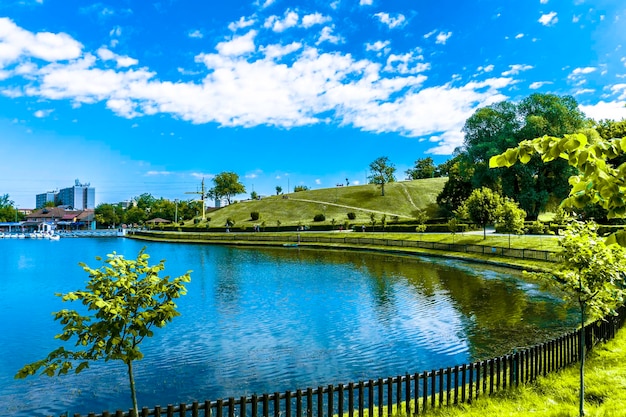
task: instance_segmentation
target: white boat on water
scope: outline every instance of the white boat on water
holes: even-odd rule
[[[60,235],[56,234],[52,234],[54,235],[50,235],[49,238],[51,241],[55,241],[60,240]]]

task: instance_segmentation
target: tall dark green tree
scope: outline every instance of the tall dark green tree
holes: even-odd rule
[[[420,179],[431,178],[435,176],[437,172],[436,167],[432,158],[428,157],[426,158],[422,158],[415,160],[414,167],[407,170],[405,172],[408,178],[413,180]]]
[[[569,188],[568,179],[574,170],[564,161],[543,162],[540,157],[534,156],[525,165],[517,165],[509,169],[489,169],[488,162],[490,158],[518,145],[522,141],[545,135],[561,137],[566,134],[577,132],[585,126],[586,120],[575,99],[569,96],[558,96],[550,94],[534,94],[518,103],[502,102],[478,109],[466,122],[463,129],[465,135],[463,156],[475,167],[471,179],[474,188],[485,186],[495,189],[500,189],[505,196],[515,199],[531,218],[536,218],[551,200],[559,201],[566,197]]]

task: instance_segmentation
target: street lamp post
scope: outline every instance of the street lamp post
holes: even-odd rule
[[[175,201],[175,223],[178,224],[177,208],[178,204],[178,199],[173,200]]]

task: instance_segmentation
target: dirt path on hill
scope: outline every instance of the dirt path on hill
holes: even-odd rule
[[[404,193],[406,196],[409,202],[416,210],[421,210],[416,205],[412,199],[412,198],[405,184],[404,184],[400,182],[399,184],[400,184],[402,188]]]
[[[290,196],[289,200],[303,202],[319,204],[327,205],[344,208],[372,213],[380,214],[384,214],[388,216],[397,216],[401,218],[413,218],[410,216],[393,213],[356,207],[321,201],[304,199],[292,198]]]

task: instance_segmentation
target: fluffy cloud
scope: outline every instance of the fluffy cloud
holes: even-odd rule
[[[403,26],[406,22],[406,17],[402,14],[398,14],[394,16],[384,12],[380,12],[373,15],[381,22],[386,25],[391,29],[397,28]]]
[[[264,24],[264,28],[270,28],[275,32],[282,32],[292,27],[296,26],[299,22],[299,16],[297,12],[289,10],[287,10],[284,15],[282,19],[277,16],[271,16],[267,18]]]
[[[452,32],[440,32],[436,37],[436,44],[446,44],[447,40],[452,36]]]
[[[502,92],[515,82],[512,78],[498,77],[463,84],[459,78],[441,86],[425,86],[430,63],[425,62],[420,49],[405,53],[388,53],[382,62],[356,58],[350,54],[339,52],[325,52],[303,42],[293,42],[287,45],[260,42],[256,29],[245,34],[232,37],[217,44],[214,52],[196,55],[196,62],[203,66],[203,79],[187,82],[164,81],[146,68],[127,67],[138,63],[133,58],[120,56],[103,46],[94,53],[53,54],[70,60],[49,62],[40,67],[24,66],[24,71],[30,73],[25,86],[13,90],[5,88],[4,95],[13,93],[49,100],[66,100],[78,105],[100,102],[117,115],[128,118],[165,114],[194,123],[215,123],[221,126],[251,127],[261,125],[278,126],[284,128],[324,123],[352,126],[369,132],[393,132],[412,137],[428,136],[433,144],[432,153],[448,153],[463,142],[460,131],[466,119],[479,107],[508,98]],[[21,51],[12,57],[25,56],[23,64],[40,53],[37,48],[23,47],[24,42],[12,40],[5,45]],[[367,47],[379,51],[389,47],[388,42],[379,41]],[[37,39],[35,35],[13,26],[13,32],[22,32],[23,39]],[[332,27],[326,26],[319,37],[332,37]],[[61,45],[81,45],[65,35]],[[114,68],[105,64],[113,60],[117,64]],[[510,66],[520,71],[529,66]],[[490,65],[482,70],[490,72],[494,67]]]
[[[621,120],[626,119],[626,97],[622,97],[621,101],[609,102],[601,101],[594,105],[580,105],[579,108],[587,116],[599,121],[604,119]]]
[[[544,14],[539,18],[538,22],[545,26],[551,26],[557,23],[558,22],[557,13],[555,12],[549,12],[551,13]]]
[[[17,26],[14,22],[7,18],[0,18],[0,68],[14,63],[24,56],[40,59],[49,62],[67,60],[78,58],[81,54],[83,46],[68,35],[64,33],[55,34],[47,32],[33,33],[27,31]]]
[[[523,71],[531,70],[534,67],[530,65],[517,64],[513,64],[515,65],[509,65],[509,70],[502,72],[502,76],[508,77],[508,76],[512,75],[516,75]]]

